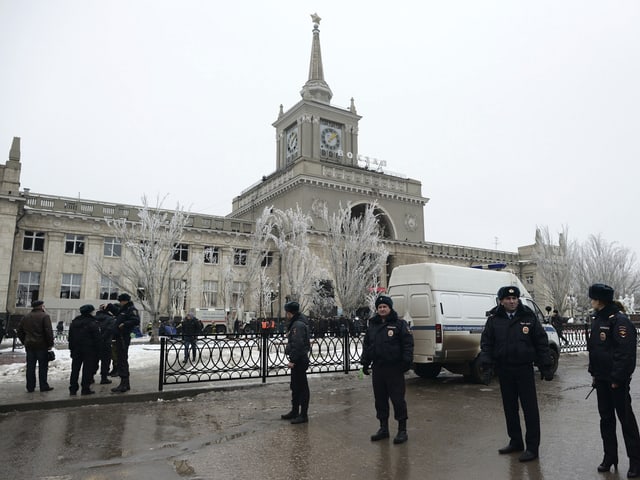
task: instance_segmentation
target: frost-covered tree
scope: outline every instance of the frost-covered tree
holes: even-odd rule
[[[189,265],[173,262],[178,248],[181,243],[189,216],[178,203],[175,210],[169,211],[162,208],[163,201],[158,198],[155,206],[150,206],[147,197],[142,196],[142,206],[138,212],[138,221],[133,222],[123,219],[106,220],[115,237],[119,239],[123,247],[123,253],[120,264],[121,271],[115,274],[105,269],[102,265],[96,265],[97,270],[118,286],[120,290],[132,292],[152,320],[154,336],[158,326],[160,314],[169,314],[171,301],[167,301],[171,280],[181,281],[185,278]]]
[[[543,296],[549,300],[561,313],[567,308],[567,300],[572,292],[572,283],[574,262],[572,256],[575,249],[573,245],[568,244],[568,228],[564,225],[558,236],[558,244],[553,243],[549,230],[547,226],[536,228],[536,239],[533,259],[536,263],[538,273],[543,289]]]
[[[335,280],[335,294],[346,316],[353,317],[357,309],[367,303],[367,293],[379,286],[379,278],[389,252],[381,241],[380,228],[375,211],[376,203],[367,206],[361,216],[353,217],[351,203],[344,207],[340,205],[338,210],[330,215],[326,206],[323,212],[323,217],[328,229],[328,234],[325,242],[332,272]]]
[[[615,242],[608,242],[600,234],[592,235],[576,249],[574,284],[579,306],[589,306],[589,301],[587,296],[589,286],[594,283],[605,283],[614,288],[617,296],[633,295],[637,296],[640,292],[640,268],[638,264],[636,255],[630,249]]]
[[[266,208],[261,216],[256,222],[254,248],[259,248],[264,254],[272,244],[279,253],[282,271],[282,285],[272,279],[270,284],[287,292],[290,300],[298,301],[302,311],[307,311],[315,299],[319,279],[323,277],[324,272],[319,265],[319,259],[310,249],[309,233],[312,222],[310,215],[301,211],[300,207],[296,205],[296,209],[283,210],[271,208]],[[265,269],[262,281],[269,282]],[[276,300],[271,296],[271,301]]]

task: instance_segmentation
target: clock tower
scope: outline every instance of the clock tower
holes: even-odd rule
[[[276,170],[233,199],[233,210],[229,217],[256,220],[268,206],[284,210],[298,207],[312,215],[315,230],[323,231],[325,227],[320,214],[325,207],[331,212],[350,204],[354,215],[360,214],[368,204],[377,203],[376,214],[382,227],[383,234],[388,240],[424,241],[424,220],[423,209],[428,200],[421,195],[421,182],[400,175],[387,173],[381,169],[370,169],[368,162],[359,162],[358,145],[358,123],[361,118],[357,113],[353,97],[347,109],[330,104],[333,94],[324,77],[320,44],[320,17],[313,13],[312,45],[308,79],[301,91],[301,100],[285,112],[281,104],[277,120],[272,124],[276,131]]]

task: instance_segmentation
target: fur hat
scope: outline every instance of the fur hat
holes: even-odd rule
[[[605,303],[612,303],[614,296],[614,289],[607,285],[601,283],[597,283],[590,286],[588,292],[588,296],[592,299],[601,301]]]
[[[83,314],[88,314],[92,313],[95,309],[93,305],[89,304],[85,304],[87,305],[82,305],[79,309],[80,313]]]
[[[300,306],[298,302],[292,301],[290,302],[285,303],[284,308],[285,312],[295,313],[299,312],[300,308]]]
[[[382,295],[376,298],[375,305],[376,309],[380,304],[384,304],[388,306],[391,310],[393,307],[393,301],[390,297]]]
[[[118,301],[127,301],[127,302],[131,301],[131,297],[129,294],[125,293],[121,293],[117,298]]]
[[[501,300],[505,298],[510,296],[514,296],[518,299],[521,295],[519,288],[515,286],[505,286],[503,287],[502,287],[498,290],[497,295],[498,299]]]

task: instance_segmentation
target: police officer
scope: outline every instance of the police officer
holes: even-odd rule
[[[98,324],[100,332],[100,345],[98,355],[100,366],[101,379],[100,384],[111,384],[112,382],[109,378],[109,370],[112,358],[112,341],[114,332],[115,318],[112,312],[114,311],[112,304],[101,304],[95,315],[96,320]]]
[[[612,287],[598,283],[591,286],[588,292],[592,307],[596,312],[588,342],[589,360],[588,370],[592,377],[592,383],[597,393],[598,410],[600,415],[600,431],[603,443],[604,455],[603,462],[596,468],[600,472],[608,472],[612,465],[617,470],[618,459],[616,429],[616,413],[620,421],[623,437],[630,463],[627,478],[640,478],[640,436],[636,419],[631,406],[630,387],[631,376],[635,369],[637,338],[636,329],[629,319],[621,310],[621,306],[614,301],[614,291]]]
[[[118,300],[120,304],[120,309],[115,321],[114,338],[116,341],[116,348],[118,364],[118,371],[120,378],[120,385],[110,390],[114,393],[124,393],[130,390],[129,372],[128,351],[133,330],[140,325],[140,320],[137,308],[131,301],[131,297],[128,293],[123,293],[118,296]]]
[[[405,382],[404,373],[410,369],[413,357],[413,337],[407,323],[399,318],[393,307],[393,300],[387,296],[380,296],[375,301],[376,313],[369,321],[369,326],[365,334],[361,359],[364,374],[369,375],[369,366],[372,365],[372,382],[375,400],[376,416],[380,423],[380,429],[371,437],[371,441],[378,441],[389,437],[389,399],[393,405],[394,417],[398,422],[398,432],[393,441],[394,444],[400,444],[409,440],[406,429],[408,415],[405,397]]]
[[[82,376],[80,385],[82,395],[87,395],[96,393],[89,388],[93,382],[93,378],[100,348],[100,335],[98,323],[92,314],[95,310],[94,305],[88,304],[80,307],[80,315],[74,318],[69,326],[68,339],[70,354],[72,360],[71,369],[69,390],[71,395],[76,395],[79,388],[78,380],[82,368]]]
[[[293,301],[284,304],[285,315],[288,322],[287,333],[288,342],[285,348],[285,353],[289,359],[288,366],[291,370],[290,388],[292,393],[291,411],[286,414],[281,415],[281,419],[290,420],[292,424],[308,423],[308,410],[310,395],[306,371],[309,365],[310,339],[308,320],[300,311],[300,306],[297,302]]]
[[[535,383],[533,364],[537,365],[544,380],[553,380],[552,362],[546,332],[533,311],[519,300],[520,292],[516,286],[506,286],[499,289],[497,295],[500,304],[490,311],[481,337],[481,350],[479,360],[485,374],[485,383],[489,383],[494,367],[498,375],[508,435],[510,439],[509,444],[498,451],[501,455],[525,450],[518,459],[522,462],[532,461],[538,457],[540,438],[540,422]],[[526,451],[520,423],[518,401],[522,406],[526,429]]]

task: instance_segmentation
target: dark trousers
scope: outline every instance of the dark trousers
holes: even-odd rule
[[[185,337],[183,340],[184,352],[184,361],[186,362],[189,358],[189,352],[191,349],[191,357],[194,362],[196,358],[197,346],[197,338],[189,338]]]
[[[538,453],[540,441],[540,420],[535,383],[534,369],[530,364],[522,366],[501,366],[498,372],[507,430],[511,445],[524,446],[519,414],[519,402],[522,407],[524,415],[526,429],[525,440],[527,450]]]
[[[102,344],[99,353],[99,362],[100,364],[99,369],[101,377],[106,377],[109,375],[111,360],[111,342],[110,340],[107,342]]]
[[[26,387],[28,391],[34,391],[36,384],[36,377],[35,372],[37,363],[38,366],[38,377],[40,389],[47,388],[49,387],[47,380],[48,370],[48,363],[49,363],[46,349],[37,349],[25,348],[26,352]]]
[[[297,361],[291,371],[290,387],[292,394],[292,411],[298,412],[302,415],[306,416],[308,412],[308,408],[310,399],[310,392],[308,384],[307,375],[306,371],[309,365],[309,360],[305,359],[304,361]]]
[[[605,460],[617,462],[618,458],[616,430],[616,413],[620,422],[627,453],[631,465],[640,466],[640,436],[636,419],[632,409],[628,383],[613,389],[610,382],[602,381],[595,381],[597,395],[598,409],[600,416],[600,430],[603,443]]]
[[[123,336],[116,337],[116,353],[118,364],[118,373],[120,377],[128,379],[129,377],[128,349],[130,344],[131,338],[128,334],[123,334]]]
[[[77,354],[72,357],[70,380],[69,388],[70,392],[77,392],[79,387],[78,379],[82,368],[82,374],[81,383],[82,391],[89,391],[95,371],[96,359],[94,355],[86,355]]]
[[[390,399],[394,410],[394,418],[399,421],[408,419],[407,405],[405,399],[405,378],[401,366],[377,366],[374,364],[372,370],[372,382],[375,400],[376,416],[379,420],[387,421],[389,417],[389,401]]]

